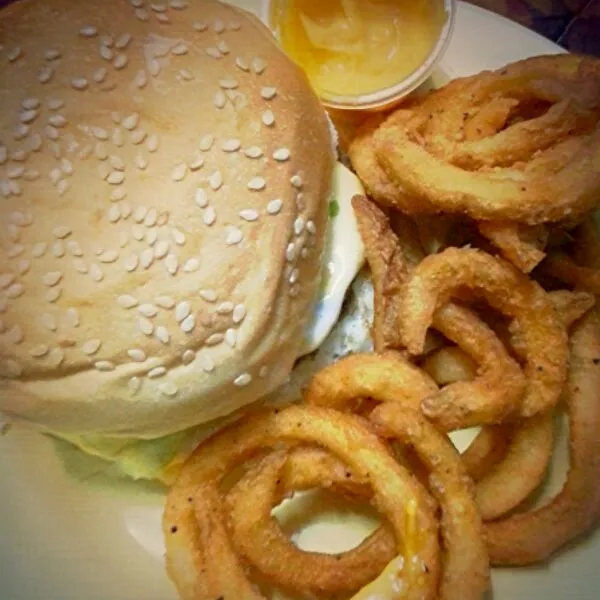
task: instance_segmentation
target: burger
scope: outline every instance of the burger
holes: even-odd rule
[[[0,410],[8,420],[28,423],[110,463],[116,472],[137,478],[165,478],[201,438],[275,392],[289,379],[300,357],[317,349],[337,319],[345,292],[363,259],[349,204],[350,197],[361,190],[356,178],[336,162],[335,135],[322,107],[302,71],[281,52],[269,30],[249,13],[216,0],[174,0],[150,4],[141,0],[106,0],[92,3],[67,0],[21,0],[2,10],[0,33],[2,72],[0,91]]]

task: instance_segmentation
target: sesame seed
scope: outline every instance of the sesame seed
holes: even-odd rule
[[[160,326],[156,328],[155,335],[156,339],[165,345],[169,343],[170,338],[169,334],[167,330],[164,326]]]
[[[19,141],[23,139],[27,136],[29,132],[29,128],[26,124],[22,123],[16,126],[13,136],[16,141]]]
[[[165,4],[151,3],[150,6],[152,10],[158,13],[161,13],[166,11],[167,9],[167,5]]]
[[[95,37],[98,33],[96,28],[92,26],[88,26],[81,28],[79,32],[82,37],[91,38],[91,37]]]
[[[134,82],[137,87],[141,89],[145,87],[146,86],[148,82],[148,78],[145,70],[138,70],[134,78]]]
[[[20,260],[17,264],[17,272],[18,270],[20,275],[24,275],[29,272],[29,269],[31,269],[31,262],[26,259],[22,259],[24,260]]]
[[[232,348],[235,348],[237,341],[237,333],[235,329],[230,328],[226,330],[225,335],[225,340],[226,344]]]
[[[242,322],[246,316],[246,309],[244,304],[237,304],[234,308],[232,316],[232,319],[235,324],[238,324]]]
[[[214,104],[217,109],[221,109],[225,107],[226,103],[226,97],[223,91],[219,90],[220,91],[217,91],[214,97]]]
[[[191,306],[189,302],[185,301],[178,303],[175,309],[175,317],[178,323],[182,322],[183,320],[191,314]]]
[[[10,166],[7,171],[7,175],[9,179],[17,179],[21,177],[25,170],[25,167],[21,166]]]
[[[185,333],[191,333],[195,327],[196,321],[195,323],[195,318],[193,314],[189,314],[180,324],[181,330]]]
[[[183,352],[182,356],[182,360],[183,364],[188,365],[192,363],[195,359],[196,355],[193,351],[188,349]]]
[[[175,276],[179,268],[178,260],[176,256],[172,253],[167,255],[164,262],[167,270],[170,275]]]
[[[109,139],[109,134],[107,130],[103,128],[99,127],[92,127],[91,130],[92,134],[96,139],[101,141],[105,141]]]
[[[129,379],[128,384],[128,388],[132,394],[136,394],[139,390],[140,389],[142,384],[141,380],[137,377],[134,376]]]
[[[100,47],[99,53],[101,57],[105,60],[110,61],[113,59],[114,53],[112,49],[106,46],[102,45]]]
[[[177,394],[178,390],[177,386],[172,382],[168,381],[158,386],[159,391],[164,395],[171,397],[175,396]]]
[[[199,269],[200,265],[199,261],[198,260],[194,258],[189,258],[185,263],[183,268],[184,272],[189,273],[195,272]]]
[[[184,233],[180,230],[174,227],[171,231],[172,237],[175,243],[180,246],[185,244],[186,238]]]
[[[296,175],[292,176],[290,180],[291,185],[295,188],[300,190],[303,186],[303,181],[300,175],[296,174]]]
[[[246,61],[241,57],[237,57],[235,63],[236,61],[236,66],[241,70],[245,72],[249,72],[249,67]]]
[[[204,289],[199,291],[199,295],[206,301],[211,303],[216,302],[217,298],[217,294],[214,290],[210,289]]]
[[[47,105],[50,110],[55,111],[53,110],[58,110],[64,106],[64,101],[61,99],[55,98],[51,98],[47,100]]]
[[[98,339],[90,339],[83,342],[83,343],[81,348],[84,354],[89,355],[93,355],[100,349],[102,342]]]
[[[152,369],[147,373],[148,377],[152,379],[154,378],[158,378],[163,376],[167,373],[167,369],[163,366],[159,366]]]
[[[115,47],[119,49],[123,49],[127,47],[130,42],[133,36],[129,33],[124,33],[117,38],[115,42]]]
[[[259,376],[260,378],[264,378],[268,375],[269,369],[266,365],[265,365],[261,367],[259,371]]]
[[[161,259],[165,257],[169,252],[170,246],[169,241],[161,240],[156,246],[154,251],[156,259]]]
[[[298,216],[295,221],[294,224],[294,230],[295,234],[299,236],[303,231],[305,226],[305,222],[303,218],[304,217]]]
[[[143,206],[138,206],[134,212],[134,217],[133,217],[136,222],[139,223],[143,222],[146,217],[148,213],[148,211],[147,207]],[[142,235],[142,240],[143,238],[143,233]]]
[[[187,166],[185,163],[181,163],[176,165],[171,174],[171,179],[176,182],[182,181],[186,177],[187,171]]]
[[[72,231],[69,227],[63,226],[56,226],[52,231],[53,236],[59,239],[63,239],[71,235]]]
[[[289,279],[289,283],[293,285],[294,284],[298,281],[299,275],[299,270],[296,268],[294,268],[291,273]]]
[[[109,163],[113,169],[117,170],[118,171],[124,171],[125,169],[125,163],[123,159],[118,156],[112,155],[114,156],[110,156]]]
[[[48,124],[56,128],[61,128],[65,126],[68,122],[66,118],[61,114],[52,114],[48,119]]]
[[[233,382],[235,386],[240,387],[244,387],[250,384],[252,380],[252,376],[248,373],[244,373],[240,375]]]
[[[182,10],[186,9],[189,5],[187,1],[185,0],[170,0],[169,4],[171,8],[172,8],[176,10]]]
[[[118,147],[122,147],[124,144],[124,138],[123,131],[119,128],[114,128],[111,138],[114,145]]]
[[[281,210],[283,205],[281,199],[275,199],[270,201],[267,205],[267,213],[270,215],[274,215],[278,214]]]
[[[277,94],[277,88],[272,86],[266,86],[268,87],[263,87],[261,90],[261,97],[265,100],[272,100]]]
[[[157,210],[154,208],[150,208],[147,213],[144,219],[144,225],[147,227],[153,227],[156,225],[158,216]]]
[[[120,295],[117,299],[119,306],[126,309],[130,309],[137,306],[138,302],[133,296],[129,295]]]
[[[58,300],[61,295],[62,291],[62,289],[57,287],[58,288],[52,288],[46,292],[45,296],[47,301],[51,303],[52,303]]]
[[[138,126],[139,120],[139,113],[133,113],[123,118],[122,124],[124,128],[130,131],[134,130]]]
[[[135,240],[140,241],[144,240],[145,234],[145,230],[141,227],[138,225],[133,225],[132,228],[132,234]]]
[[[152,248],[148,248],[143,251],[140,256],[140,263],[143,269],[147,270],[154,262],[154,252]]]
[[[162,308],[169,310],[175,307],[175,301],[172,297],[168,296],[160,296],[155,299],[155,303]]]
[[[10,62],[14,62],[20,58],[23,54],[23,52],[22,48],[17,46],[6,54],[9,61]]]
[[[49,287],[53,287],[60,282],[63,276],[62,272],[58,271],[51,271],[43,275],[42,280],[44,284]]]
[[[42,322],[44,326],[45,327],[49,330],[52,331],[56,331],[57,329],[57,325],[56,320],[53,315],[52,315],[48,313],[44,313],[43,315],[42,313]]]
[[[223,56],[222,55],[218,48],[214,47],[209,47],[205,49],[205,53],[209,56],[215,59],[219,59]]]
[[[107,217],[109,221],[109,222],[114,223],[118,222],[121,216],[120,209],[118,205],[112,205],[109,209],[107,213]]]
[[[258,57],[254,57],[252,60],[252,67],[255,73],[259,75],[263,73],[267,65],[265,61],[262,59]]]
[[[140,144],[145,140],[147,136],[147,132],[144,130],[139,129],[131,133],[130,138],[131,142],[135,145],[139,145]]]
[[[300,289],[298,285],[299,284],[295,284],[290,287],[289,292],[288,292],[290,297],[297,297],[299,293]]]
[[[233,139],[228,139],[224,142],[222,146],[222,150],[225,152],[237,152],[241,147],[241,143],[239,139],[237,139],[231,138]]]
[[[259,214],[257,210],[251,209],[244,209],[246,210],[242,210],[239,214],[242,219],[246,221],[251,222],[255,221],[259,218]]]
[[[80,259],[75,259],[71,262],[73,266],[76,271],[82,274],[86,274],[88,273],[88,269],[84,261]]]
[[[137,317],[137,324],[138,328],[144,335],[149,336],[154,332],[154,326],[151,321],[144,317]]]
[[[46,60],[51,61],[55,60],[61,57],[61,55],[60,51],[53,49],[49,49],[44,52],[44,56]]]
[[[144,8],[137,8],[135,11],[135,15],[137,19],[143,22],[144,22],[148,21],[149,17],[149,15],[148,11]]]
[[[238,87],[238,83],[235,79],[231,78],[223,78],[225,79],[220,79],[219,82],[220,87],[226,90],[235,89]]]
[[[0,275],[0,288],[5,289],[15,281],[16,277],[14,274],[10,273],[5,273]]]
[[[80,323],[80,318],[79,314],[77,310],[73,308],[69,308],[66,312],[65,317],[65,321],[68,326],[75,328],[79,327]]]
[[[90,275],[94,281],[99,282],[103,280],[104,276],[100,268],[97,264],[93,263],[92,263],[90,267]]]
[[[247,185],[248,189],[249,189],[253,191],[259,191],[263,190],[266,186],[266,181],[261,177],[254,177],[249,181]]]
[[[243,239],[243,232],[237,228],[232,226],[228,226],[226,236],[225,243],[230,246],[239,244]]]
[[[106,179],[106,181],[111,185],[119,185],[123,183],[125,179],[125,174],[121,171],[111,171]]]
[[[302,259],[306,259],[307,258],[309,254],[309,250],[306,248],[302,248],[301,252],[300,254]]]
[[[149,72],[153,77],[157,77],[160,73],[161,69],[160,63],[154,58],[150,58],[147,63],[147,67]]]
[[[154,305],[149,303],[144,303],[146,304],[141,304],[138,308],[138,312],[143,316],[149,318],[155,317],[159,312],[158,308]]]
[[[8,250],[6,254],[7,254],[8,258],[14,258],[21,255],[24,251],[24,246],[20,244],[13,244]]]
[[[71,80],[71,84],[73,88],[80,91],[85,90],[88,86],[88,81],[87,79],[83,77],[78,77],[80,78],[75,78]]]
[[[209,25],[205,22],[196,22],[192,25],[194,29],[199,32],[203,32],[207,30]]]
[[[286,252],[286,260],[289,262],[293,262],[296,256],[296,247],[294,243],[290,243],[287,247]]]
[[[184,55],[188,53],[188,45],[182,42],[177,44],[171,48],[171,52],[173,55],[180,56]]]
[[[211,335],[205,340],[205,344],[208,346],[214,346],[219,344],[223,342],[225,336],[221,333],[215,333]]]
[[[199,362],[200,366],[205,373],[210,373],[214,371],[215,367],[213,360],[209,356],[205,354],[201,354],[199,357]]]
[[[317,231],[314,221],[310,220],[306,223],[306,228],[308,232],[312,235],[315,235]]]
[[[22,123],[30,123],[36,119],[38,115],[39,114],[37,110],[33,109],[29,110],[22,111],[19,118]]]
[[[273,153],[273,157],[276,161],[280,162],[284,162],[290,159],[290,151],[286,148],[279,148]]]
[[[275,118],[273,113],[271,110],[267,110],[262,113],[261,119],[264,125],[269,127],[273,125],[275,122]]]
[[[51,350],[47,359],[50,364],[54,366],[59,366],[63,362],[64,358],[64,352],[61,348],[57,347]]]
[[[52,78],[54,74],[54,70],[48,66],[44,66],[39,69],[38,75],[38,81],[43,84],[48,83]]]
[[[94,363],[94,366],[98,371],[105,372],[113,371],[115,369],[115,365],[111,362],[109,361],[98,361]]]
[[[54,256],[58,258],[62,258],[65,254],[65,250],[63,242],[60,240],[57,241],[52,244],[52,252]]]
[[[8,298],[15,299],[21,296],[24,292],[24,286],[20,283],[15,283],[11,285],[6,291],[6,295]]]
[[[130,358],[136,362],[144,362],[146,359],[146,355],[144,351],[140,349],[131,349],[127,351],[127,352]]]
[[[146,169],[148,165],[147,160],[141,155],[139,154],[135,156],[134,161],[136,168],[140,170],[144,170]]]
[[[223,32],[225,29],[225,25],[222,19],[218,18],[214,21],[213,27],[214,31],[219,34]]]
[[[29,352],[30,355],[35,358],[40,358],[46,355],[49,351],[49,347],[46,345],[42,344],[38,344],[30,349]]]
[[[218,191],[222,187],[223,183],[223,178],[222,174],[220,170],[215,170],[208,178],[208,182],[210,186],[213,191]]]
[[[136,270],[139,263],[139,260],[137,255],[133,254],[131,255],[125,259],[123,264],[125,268],[126,271],[131,272],[135,271]]]

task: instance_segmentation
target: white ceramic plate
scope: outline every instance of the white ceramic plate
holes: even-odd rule
[[[160,529],[162,496],[133,488],[118,492],[77,483],[65,474],[49,441],[29,431],[16,429],[0,440],[0,600],[176,600],[176,595],[163,569],[163,550]],[[441,65],[443,71],[452,76],[466,75],[533,55],[561,52],[560,48],[541,37],[507,20],[472,6],[461,4],[458,11],[455,33]],[[597,598],[600,590],[600,530],[556,557],[549,566],[531,569],[494,571],[493,596],[495,600],[566,599],[575,600]],[[261,13],[261,0],[237,0],[237,4]]]

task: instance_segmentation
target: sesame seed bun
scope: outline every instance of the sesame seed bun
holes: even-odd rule
[[[0,196],[0,316],[0,410],[58,432],[157,437],[226,415],[262,397],[285,380],[297,357],[318,287],[329,191],[334,160],[326,115],[301,71],[278,49],[269,31],[252,15],[212,0],[173,0],[155,5],[141,0],[74,2],[70,0],[22,0],[2,11],[0,23]]]

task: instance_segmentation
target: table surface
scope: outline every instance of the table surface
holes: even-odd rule
[[[572,52],[590,54],[600,57],[600,0],[467,0],[483,8],[502,15],[536,31],[540,34],[554,41]]]

